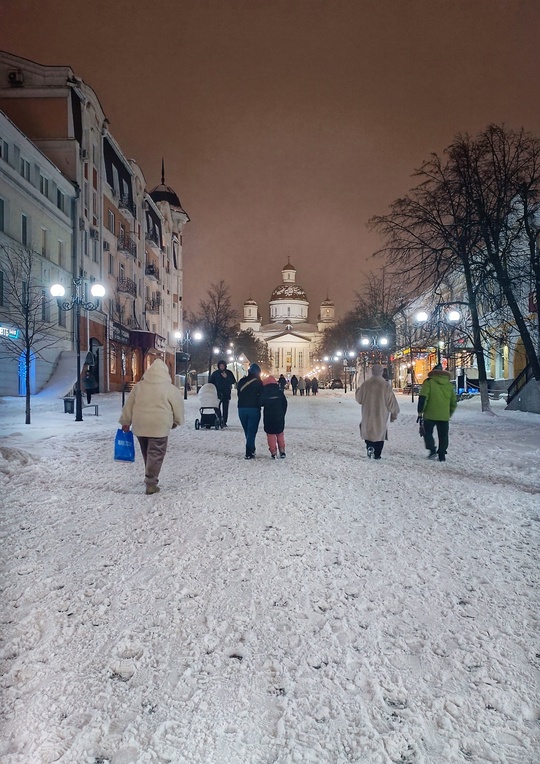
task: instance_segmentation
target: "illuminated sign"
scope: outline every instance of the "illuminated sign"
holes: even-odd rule
[[[9,339],[15,340],[19,338],[20,334],[19,330],[14,328],[8,327],[0,324],[0,337],[5,337]]]

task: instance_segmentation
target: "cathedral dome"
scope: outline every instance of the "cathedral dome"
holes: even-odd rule
[[[249,305],[253,306],[257,306],[257,302],[250,298],[244,302],[244,306],[249,306]]]
[[[282,284],[275,288],[271,296],[270,301],[272,302],[276,300],[298,300],[307,301],[307,295],[302,287],[294,283],[290,284]]]
[[[287,264],[282,268],[282,271],[291,270],[296,271],[295,267],[290,263],[290,259]]]
[[[326,299],[322,301],[321,306],[335,307],[335,305],[333,301],[328,298],[326,298]]]

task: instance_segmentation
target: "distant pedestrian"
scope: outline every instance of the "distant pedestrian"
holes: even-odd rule
[[[263,386],[260,378],[261,370],[258,364],[254,363],[250,365],[247,376],[239,380],[237,384],[238,398],[238,415],[243,428],[246,440],[246,448],[245,459],[253,459],[255,455],[255,440],[260,420],[261,410],[261,405],[260,398]]]
[[[311,389],[312,395],[317,395],[319,386],[318,379],[314,376],[311,381]]]
[[[383,367],[376,363],[372,367],[372,377],[365,381],[356,392],[356,401],[362,405],[362,420],[360,424],[361,437],[365,440],[368,458],[380,459],[387,435],[388,417],[392,423],[399,413],[399,405],[391,387],[383,377]]]
[[[429,452],[428,459],[433,460],[445,461],[449,442],[449,421],[457,406],[457,399],[454,386],[451,382],[451,374],[443,369],[441,364],[437,364],[428,374],[428,378],[424,381],[420,390],[417,409],[418,415],[417,421],[423,425],[425,447]],[[435,446],[433,431],[437,427],[438,447]]]
[[[284,393],[280,388],[276,380],[273,376],[269,376],[263,382],[263,390],[261,396],[261,401],[263,409],[263,423],[271,456],[275,459],[279,450],[279,457],[283,459],[286,455],[284,433],[285,414],[287,409],[287,401]]]
[[[184,407],[182,395],[177,387],[173,385],[168,367],[161,359],[156,359],[143,375],[142,379],[134,386],[123,407],[119,421],[124,432],[129,431],[131,424],[139,443],[145,467],[146,494],[159,493],[158,480],[167,448],[169,431],[184,422]]]
[[[283,374],[282,373],[279,377],[278,382],[279,387],[282,392],[284,392],[286,388],[287,384],[287,380]]]
[[[210,375],[209,382],[215,385],[220,403],[221,411],[221,416],[223,427],[227,426],[229,407],[232,389],[236,382],[234,375],[228,368],[225,360],[218,360],[217,369]]]
[[[96,382],[89,369],[87,369],[83,377],[82,385],[86,394],[87,404],[90,404],[91,402],[92,393],[96,387]]]
[[[290,381],[293,396],[296,396],[298,387],[298,380],[297,376],[293,374]]]
[[[301,376],[300,375],[298,382],[298,389],[300,393],[300,396],[304,396],[305,390],[305,379]]]
[[[309,396],[311,391],[312,385],[311,379],[310,377],[306,377],[305,380],[305,385],[306,395]]]

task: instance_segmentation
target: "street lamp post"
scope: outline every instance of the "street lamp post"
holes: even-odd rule
[[[189,366],[191,358],[189,354],[189,349],[190,345],[201,340],[203,337],[203,333],[197,330],[191,332],[191,330],[186,330],[183,334],[180,332],[175,332],[175,338],[177,339],[177,343],[185,357],[181,360],[184,360],[186,364],[184,388],[184,400],[187,400],[187,391]]]
[[[366,364],[366,354],[371,352],[373,360],[382,361],[388,354],[390,343],[389,338],[379,330],[373,329],[363,329],[360,341],[360,345],[363,352],[363,374],[365,382]]]
[[[437,364],[441,364],[441,349],[444,344],[441,340],[441,325],[447,322],[439,316],[443,307],[449,307],[456,303],[439,302],[436,306],[434,312],[437,330]],[[447,321],[456,324],[461,318],[460,312],[454,309],[449,311],[446,317]],[[429,317],[426,311],[419,311],[416,316],[416,320],[421,323],[426,323]]]
[[[80,376],[81,371],[80,356],[80,326],[81,308],[89,312],[99,309],[99,303],[88,302],[83,299],[82,291],[83,279],[79,277],[73,279],[72,282],[75,288],[75,292],[69,302],[60,302],[60,300],[65,294],[65,288],[59,284],[55,284],[51,286],[50,291],[52,296],[58,298],[58,305],[61,310],[66,311],[74,310],[75,322],[76,362],[77,370],[75,388],[75,421],[83,421],[82,410],[82,396]],[[100,284],[94,284],[91,288],[91,294],[97,299],[102,298],[105,294],[105,288]]]

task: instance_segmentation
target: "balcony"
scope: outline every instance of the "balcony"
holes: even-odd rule
[[[147,230],[145,234],[145,239],[149,242],[156,247],[161,250],[161,243],[159,239],[159,235],[155,228],[151,230]]]
[[[117,238],[117,249],[124,252],[129,254],[134,257],[138,256],[137,255],[137,246],[134,240],[127,234],[123,234]]]
[[[129,195],[121,195],[119,202],[119,209],[127,211],[135,218],[135,208],[134,204],[130,202]]]
[[[147,313],[151,313],[158,314],[160,309],[161,303],[161,298],[156,298],[151,300],[146,301],[146,306],[145,308]]]
[[[156,281],[159,281],[159,268],[155,264],[151,263],[146,266],[145,271],[145,276],[146,276]]]
[[[128,278],[119,278],[117,282],[117,290],[120,292],[124,292],[129,294],[134,297],[138,296],[137,295],[137,288],[136,284],[132,279]]]

